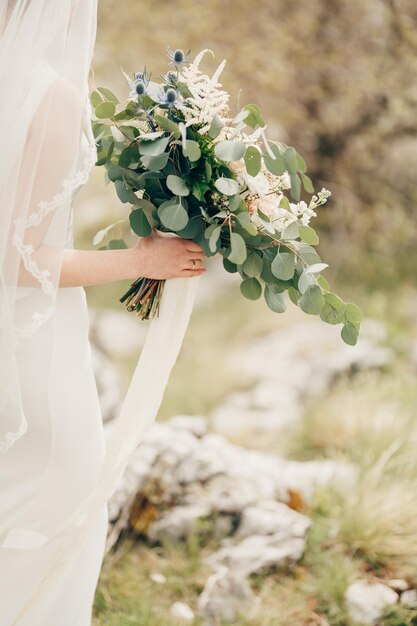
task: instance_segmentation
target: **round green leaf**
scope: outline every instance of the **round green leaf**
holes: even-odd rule
[[[219,192],[223,194],[228,196],[232,196],[239,193],[239,187],[238,183],[234,180],[226,177],[221,177],[223,178],[219,178],[215,181],[215,185]]]
[[[305,225],[300,225],[299,228],[299,234],[302,240],[306,243],[312,245],[317,245],[319,242],[319,238],[315,231],[312,227]]]
[[[333,324],[333,325],[341,323],[344,321],[344,311],[341,309],[337,309],[327,302],[326,301],[320,313],[321,320],[329,324]]]
[[[322,292],[319,286],[314,285],[309,287],[301,297],[298,304],[302,310],[306,313],[314,315],[319,314],[324,306],[325,302]]]
[[[161,171],[166,165],[168,161],[169,157],[169,153],[165,152],[157,156],[151,156],[141,155],[141,161],[142,165],[147,169],[151,171]]]
[[[331,305],[334,308],[339,311],[343,311],[344,312],[346,304],[335,294],[331,293],[325,293],[324,296],[325,301]]]
[[[296,202],[300,201],[301,193],[301,184],[300,179],[298,174],[290,174],[291,188],[290,193],[291,191],[291,195]]]
[[[259,299],[262,293],[262,288],[261,283],[254,277],[244,279],[240,285],[240,290],[242,294],[248,299],[253,300]]]
[[[261,155],[258,149],[253,146],[249,146],[246,150],[244,155],[244,159],[247,171],[250,176],[256,176],[259,172],[261,168]]]
[[[341,330],[341,337],[345,343],[352,346],[356,345],[358,339],[359,331],[358,327],[350,323],[346,323]]]
[[[278,251],[271,265],[271,270],[274,275],[278,278],[282,280],[287,280],[291,279],[294,275],[295,267],[295,256],[290,252],[282,252]]]
[[[264,294],[265,300],[268,306],[271,310],[275,312],[280,313],[284,312],[287,308],[285,300],[284,293],[280,292],[274,292],[268,285],[265,287]]]
[[[237,161],[241,159],[245,153],[246,149],[246,145],[244,143],[237,141],[229,141],[221,141],[215,145],[214,151],[217,158],[221,160],[228,161]]]
[[[262,271],[263,266],[263,262],[262,257],[255,252],[254,251],[250,251],[244,263],[242,268],[245,274],[251,277],[255,277],[260,275]]]
[[[300,173],[304,188],[306,192],[311,194],[314,193],[314,188],[311,180],[306,174],[302,173]]]
[[[173,193],[178,196],[188,196],[190,192],[184,180],[176,175],[171,175],[167,176],[166,184],[168,188]]]
[[[352,324],[358,324],[363,320],[363,316],[362,312],[358,306],[352,303],[346,303],[345,310],[345,317],[346,321]]]
[[[238,233],[232,232],[231,235],[231,252],[228,257],[229,261],[238,265],[242,264],[245,260],[247,255],[246,244],[242,236]]]
[[[296,150],[292,147],[287,147],[283,154],[284,161],[286,166],[286,168],[290,174],[295,174],[297,171],[297,154]]]
[[[266,153],[263,157],[265,165],[269,171],[273,174],[278,176],[283,174],[286,170],[286,165],[282,155],[277,145],[273,144],[270,147],[276,159],[274,159]]]
[[[104,97],[104,99],[113,103],[116,105],[120,102],[119,101],[117,97],[113,92],[108,89],[104,87],[100,87],[96,90]]]
[[[191,161],[193,162],[198,160],[201,156],[201,150],[199,145],[197,141],[187,139],[186,144],[183,148],[183,152],[186,157]]]
[[[131,212],[129,218],[130,224],[133,231],[139,236],[146,237],[151,234],[152,228],[149,222],[143,209],[136,209]]]
[[[170,140],[170,137],[161,137],[154,140],[142,140],[139,145],[139,151],[141,155],[152,156],[158,156],[164,152]]]
[[[158,208],[158,214],[160,218],[163,225],[167,228],[173,231],[178,231],[182,229],[187,225],[188,221],[188,216],[187,212],[181,203],[173,204],[167,204],[165,203]]]
[[[237,267],[235,263],[231,263],[228,259],[224,258],[223,259],[223,265],[225,270],[230,273],[236,273],[237,271]]]
[[[96,117],[100,119],[104,119],[113,118],[116,110],[115,104],[112,102],[106,101],[108,102],[102,102],[97,105],[95,109],[95,113]]]
[[[221,226],[216,226],[211,233],[209,240],[209,245],[210,249],[212,252],[216,252],[217,248],[217,243],[219,239],[221,231]]]

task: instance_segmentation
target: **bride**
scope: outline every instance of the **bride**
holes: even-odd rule
[[[107,500],[124,467],[129,454],[156,413],[169,372],[178,352],[192,303],[189,278],[203,275],[203,251],[199,245],[179,238],[164,238],[155,233],[125,250],[90,251],[73,249],[71,206],[75,191],[85,182],[97,156],[89,120],[88,75],[95,36],[96,0],[0,0],[0,311],[0,626],[90,626],[94,594],[103,558],[107,526]],[[164,296],[171,306],[161,307],[161,320],[152,321],[145,347],[108,450],[105,446],[96,386],[91,366],[85,286],[123,279],[134,279],[140,276],[174,279]],[[184,294],[189,298],[185,314],[175,305]]]

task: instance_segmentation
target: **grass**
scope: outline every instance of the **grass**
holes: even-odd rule
[[[417,585],[417,458],[415,454],[417,433],[416,406],[417,394],[412,367],[406,357],[405,336],[411,332],[412,320],[405,305],[401,310],[401,320],[390,319],[388,341],[394,355],[390,366],[383,371],[358,372],[352,377],[341,377],[326,395],[308,402],[302,421],[287,430],[276,444],[275,451],[300,460],[327,458],[347,460],[357,465],[360,477],[359,486],[354,492],[323,488],[318,490],[308,513],[313,521],[308,536],[307,548],[301,561],[291,570],[276,568],[251,577],[251,585],[260,601],[255,609],[235,622],[236,626],[308,626],[312,625],[353,626],[346,612],[344,597],[347,586],[358,577],[370,580],[402,577]],[[177,600],[188,603],[196,613],[197,599],[210,572],[203,562],[204,555],[215,549],[217,538],[206,533],[201,537],[193,537],[186,542],[153,546],[129,537],[115,555],[108,555],[104,564],[96,596],[93,626],[175,626],[168,609]],[[164,401],[162,418],[179,411],[205,414],[231,390],[252,384],[236,371],[231,371],[227,353],[241,348],[261,333],[294,322],[291,316],[281,317],[270,314],[262,304],[242,301],[231,290],[223,298],[194,311],[190,327]],[[387,610],[382,622],[383,626],[411,626],[417,624],[417,611],[398,605]],[[368,303],[375,316],[384,317],[384,301],[378,296]],[[165,574],[166,582],[159,585],[149,577],[155,572]],[[197,616],[192,626],[203,626]],[[274,449],[268,441],[268,452]],[[405,300],[412,309],[412,300]]]

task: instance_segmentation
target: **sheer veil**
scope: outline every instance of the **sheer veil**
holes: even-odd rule
[[[2,143],[0,151],[0,453],[8,451],[30,428],[30,408],[25,405],[16,355],[21,346],[35,337],[40,363],[46,369],[51,351],[53,315],[73,191],[86,180],[95,159],[95,147],[89,124],[88,75],[95,38],[96,18],[96,0],[0,0],[0,135]],[[85,163],[78,163],[83,140],[87,146]]]
[[[188,323],[200,277],[171,279],[166,281],[159,317],[151,321],[140,358],[113,430],[97,480],[79,505],[72,507],[69,494],[47,465],[54,451],[53,420],[60,417],[50,413],[47,388],[39,391],[45,395],[42,441],[47,440],[41,454],[28,435],[31,431],[36,443],[36,424],[31,424],[31,407],[25,399],[25,387],[20,367],[25,350],[35,351],[40,370],[47,373],[54,344],[53,326],[62,260],[70,218],[73,192],[85,182],[96,159],[96,152],[91,129],[88,95],[88,75],[96,32],[96,0],[0,0],[0,229],[0,485],[2,465],[14,454],[14,466],[25,468],[25,455],[38,455],[43,466],[43,509],[34,497],[28,502],[23,529],[13,518],[12,503],[2,507],[12,515],[0,518],[0,554],[19,554],[29,561],[31,552],[39,550],[44,566],[35,588],[30,591],[17,620],[52,587],[55,576],[83,546],[84,539],[103,506],[114,491],[131,455],[157,414],[170,373],[178,355]],[[70,512],[63,523],[54,523],[51,509],[64,503]],[[49,501],[49,484],[59,495],[59,503]]]

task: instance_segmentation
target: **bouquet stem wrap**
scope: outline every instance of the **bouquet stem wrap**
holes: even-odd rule
[[[81,549],[92,525],[115,490],[120,480],[132,453],[138,446],[157,415],[171,371],[177,359],[189,321],[192,310],[200,276],[170,279],[166,280],[160,307],[160,316],[154,318],[150,323],[144,346],[119,414],[115,420],[112,435],[107,443],[105,456],[96,486],[89,495],[60,528],[49,537],[25,528],[14,528],[8,533],[1,547],[23,550],[42,549],[45,553],[45,569],[39,585],[27,602],[16,621],[22,618],[33,604],[37,602],[54,583],[54,578],[66,565],[69,559],[74,556],[74,552]],[[177,236],[172,233],[163,233],[163,236]]]

